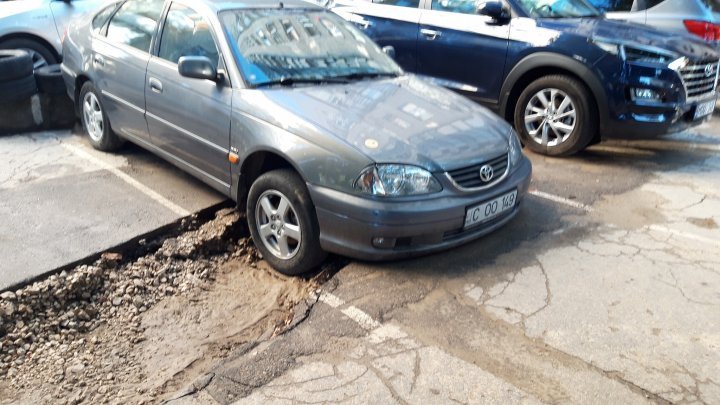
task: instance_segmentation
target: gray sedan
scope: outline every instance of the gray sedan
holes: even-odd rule
[[[63,76],[93,147],[112,151],[128,140],[150,150],[234,199],[247,213],[249,228],[258,249],[273,267],[286,274],[299,274],[319,265],[327,251],[367,260],[391,259],[432,252],[461,244],[497,229],[516,215],[530,183],[531,167],[511,126],[485,109],[452,92],[403,73],[396,63],[355,27],[326,10],[300,1],[196,1],[128,0],[101,10],[95,17],[71,26],[64,44]]]

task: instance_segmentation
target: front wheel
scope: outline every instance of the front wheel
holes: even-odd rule
[[[252,185],[248,194],[247,211],[248,223],[253,240],[267,262],[278,271],[287,275],[296,275],[304,273],[319,265],[326,256],[319,243],[319,227],[314,207],[304,182],[294,171],[287,169],[279,169],[262,174]]]
[[[591,141],[597,132],[597,107],[593,97],[583,83],[571,77],[560,75],[553,75],[540,78],[531,83],[521,94],[516,105],[514,115],[514,124],[523,142],[527,147],[535,152],[552,156],[565,156],[573,154],[585,148]]]

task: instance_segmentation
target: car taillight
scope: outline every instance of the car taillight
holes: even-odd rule
[[[685,27],[689,32],[702,38],[709,41],[716,41],[720,40],[720,25],[705,21],[697,20],[684,20]]]

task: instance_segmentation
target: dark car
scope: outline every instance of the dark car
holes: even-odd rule
[[[552,155],[572,154],[601,139],[613,137],[651,137],[696,125],[711,115],[714,110],[718,75],[718,53],[704,41],[687,36],[676,36],[642,25],[610,20],[585,0],[513,0],[501,1],[451,0],[375,0],[380,2],[355,1],[337,4],[333,10],[356,25],[382,46],[394,46],[396,59],[405,70],[429,77],[437,83],[460,92],[486,105],[514,124],[525,145],[537,152]]]
[[[530,184],[531,166],[512,127],[486,109],[448,90],[403,73],[396,63],[355,27],[329,11],[298,0],[203,1],[193,0],[127,0],[103,9],[95,17],[72,24],[64,43],[63,74],[69,95],[75,100],[91,144],[100,150],[113,150],[125,139],[146,148],[201,179],[245,208],[253,240],[265,259],[279,271],[292,274],[303,272],[320,263],[326,251],[369,260],[405,257],[452,247],[493,231],[515,217]]]

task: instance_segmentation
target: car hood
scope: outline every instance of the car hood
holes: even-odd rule
[[[655,47],[667,50],[695,60],[717,59],[719,56],[715,49],[702,40],[688,34],[674,34],[658,30],[648,26],[621,20],[611,20],[604,18],[582,18],[578,19],[539,19],[538,25],[548,29],[551,29],[588,38],[602,37],[606,39],[622,41],[628,43]]]
[[[290,113],[293,119],[306,122],[301,132],[310,130],[332,137],[353,147],[377,163],[397,163],[417,165],[432,171],[445,171],[481,162],[508,152],[508,137],[512,127],[488,110],[455,93],[410,75],[394,79],[366,80],[353,83],[261,90],[263,96],[256,99],[260,111],[275,111],[269,117],[260,117],[284,128]],[[309,134],[295,133],[306,138]]]

